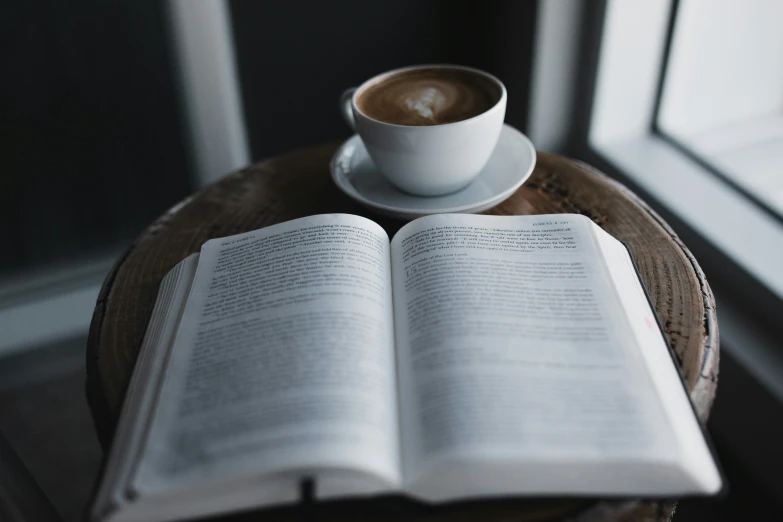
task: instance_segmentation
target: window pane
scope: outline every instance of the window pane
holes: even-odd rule
[[[779,28],[783,16],[783,3],[776,0],[680,0],[664,80],[658,122],[660,130],[696,155],[744,192],[772,212],[783,217],[783,57],[783,31]]]

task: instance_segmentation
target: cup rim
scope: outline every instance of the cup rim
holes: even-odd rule
[[[468,66],[449,64],[422,64],[420,65],[406,66],[386,71],[370,78],[358,86],[351,97],[351,105],[356,114],[374,123],[390,127],[427,129],[428,128],[440,128],[468,123],[497,110],[500,105],[507,99],[507,91],[505,86],[502,81],[495,76],[483,70]],[[357,95],[371,84],[379,81],[391,75],[412,70],[423,69],[427,68],[444,69],[453,69],[467,71],[480,75],[488,79],[497,85],[501,90],[501,95],[495,104],[484,112],[463,120],[447,123],[431,125],[404,125],[386,122],[373,118],[360,110],[356,103]]]

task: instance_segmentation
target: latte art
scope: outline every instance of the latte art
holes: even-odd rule
[[[476,116],[488,110],[497,103],[500,97],[499,89],[484,77],[466,70],[438,68],[427,68],[403,72],[384,79],[379,82],[364,89],[357,98],[357,105],[360,111],[373,119],[398,125],[419,126],[435,125],[456,122]]]
[[[453,104],[455,96],[453,89],[449,89],[450,86],[431,86],[417,89],[404,98],[404,102],[409,111],[415,112],[423,118],[434,119],[435,114],[440,114],[448,104]]]

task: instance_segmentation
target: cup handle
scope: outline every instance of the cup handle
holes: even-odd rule
[[[352,108],[352,101],[353,95],[357,88],[353,87],[348,89],[347,89],[342,93],[340,101],[340,109],[344,120],[351,129],[355,131],[355,120]]]

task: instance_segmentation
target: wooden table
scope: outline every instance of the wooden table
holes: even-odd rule
[[[338,144],[299,150],[252,166],[228,176],[179,203],[150,226],[121,257],[105,281],[96,305],[89,334],[87,361],[87,395],[103,447],[109,446],[159,282],[176,263],[197,250],[208,239],[247,231],[307,215],[337,212],[367,215],[383,226],[392,235],[405,222],[379,216],[353,202],[332,184],[327,165]],[[706,422],[716,392],[719,348],[714,298],[699,265],[668,225],[631,191],[588,166],[556,155],[540,152],[534,174],[512,197],[487,213],[500,214],[580,213],[585,215],[627,245],[638,267],[644,284],[682,366],[691,397],[702,422]],[[580,521],[605,520],[668,520],[675,508],[674,502],[629,502],[523,501],[481,502],[457,508],[446,507],[406,514],[406,520],[540,520],[569,514]],[[399,519],[399,513],[366,502],[327,507],[308,514],[306,508],[268,512],[264,516],[242,515],[241,520],[330,520]]]

